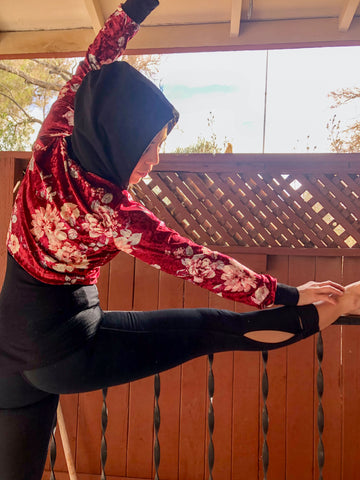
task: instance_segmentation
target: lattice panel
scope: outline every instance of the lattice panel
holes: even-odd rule
[[[150,181],[144,181],[135,188],[135,194],[140,201],[170,226],[199,243],[206,245],[233,246],[315,248],[327,247],[338,248],[360,248],[359,218],[360,214],[360,175],[356,173],[332,174],[276,174],[252,172],[243,173],[219,173],[153,172]]]

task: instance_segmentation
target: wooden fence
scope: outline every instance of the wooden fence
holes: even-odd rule
[[[329,161],[318,157],[318,164],[304,157],[301,169],[299,157],[289,172],[290,160],[250,159],[242,166],[238,157],[217,156],[205,158],[181,156],[174,159],[168,156],[162,159],[160,171],[154,173],[152,181],[136,189],[136,196],[175,228],[182,228],[188,236],[202,235],[201,241],[229,253],[256,271],[270,273],[283,282],[296,285],[311,279],[322,280],[329,278],[347,284],[359,278],[360,265],[358,224],[359,160],[353,156]],[[269,353],[267,368],[269,391],[265,396],[269,418],[267,440],[270,460],[267,475],[268,480],[320,479],[317,455],[319,437],[317,376],[319,371],[319,356],[316,348],[317,338],[313,336],[298,344]],[[213,436],[215,459],[211,474],[215,480],[246,480],[264,478],[262,456],[264,437],[261,418],[264,405],[264,390],[262,386],[264,367],[260,353],[235,352],[215,355],[213,365],[215,384],[214,398],[215,424]],[[159,478],[163,480],[201,480],[209,477],[208,454],[209,437],[208,418],[209,401],[208,386],[209,359],[202,357],[160,375],[161,388],[159,400],[161,422],[158,436],[161,448]],[[360,328],[355,325],[335,325],[323,332],[324,356],[321,365],[325,384],[322,399],[325,416],[323,439],[325,453],[324,476],[326,480],[357,479],[360,462]],[[154,377],[109,389],[106,401],[109,414],[106,436],[108,448],[105,472],[109,480],[154,478],[153,443]],[[121,253],[117,258],[102,270],[99,285],[102,308],[107,309],[145,309],[210,306],[245,311],[244,307],[154,269]],[[61,400],[79,480],[100,479],[100,462],[102,391],[84,394],[63,396]],[[12,188],[19,178],[28,154],[1,154],[2,174],[0,184],[2,194],[0,230],[3,245],[12,203]],[[308,235],[311,243],[317,242],[323,232],[322,244],[316,248],[296,248],[290,243],[270,247],[256,245],[260,227],[264,240],[268,230],[281,230],[280,237],[285,242]],[[302,195],[307,174],[323,178],[315,187],[324,193],[313,199]],[[57,480],[68,479],[60,440],[57,436],[58,453],[55,470]],[[270,209],[259,201],[267,196],[281,208],[272,218]],[[332,182],[342,195],[337,202],[328,199],[326,191],[334,193],[324,179]],[[251,204],[248,210],[237,209],[238,204],[247,207],[245,197],[240,203],[235,195],[251,198],[259,212],[266,213],[266,220]],[[268,171],[272,173],[263,189],[250,182]],[[304,221],[301,201],[308,203],[312,219]],[[224,187],[235,177],[238,187],[237,193]],[[234,219],[239,219],[241,237],[236,235]],[[228,241],[221,244],[219,236],[227,231]],[[285,214],[291,221],[279,223],[280,214]],[[311,237],[304,223],[314,231],[320,233]],[[211,184],[215,177],[225,182],[217,185]],[[350,235],[355,241],[352,246],[345,243]],[[237,210],[245,212],[243,223]],[[298,226],[295,215],[305,222]],[[1,247],[1,260],[5,258],[5,249]],[[315,207],[317,200],[326,211]],[[197,199],[189,195],[199,190]],[[336,230],[335,222],[345,228]],[[306,190],[314,196],[307,182]],[[329,213],[334,219],[327,223]]]

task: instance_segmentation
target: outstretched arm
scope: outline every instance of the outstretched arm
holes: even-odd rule
[[[123,5],[119,6],[117,10],[109,17],[104,26],[89,47],[84,59],[79,65],[71,80],[66,83],[59,93],[58,97],[51,109],[41,128],[38,139],[35,145],[39,142],[41,146],[49,141],[49,137],[66,135],[70,135],[73,129],[74,107],[74,101],[77,90],[86,74],[91,70],[98,70],[102,65],[110,63],[118,59],[123,53],[129,40],[136,34],[139,29],[139,25],[154,8],[159,4],[158,0],[128,0]]]
[[[340,285],[330,282],[325,282],[320,288],[318,283],[312,282],[298,289],[284,284],[278,284],[276,279],[267,274],[258,274],[227,255],[203,247],[182,236],[175,231],[169,228],[152,213],[140,204],[133,201],[128,193],[124,191],[124,196],[116,210],[116,214],[114,242],[117,248],[136,257],[157,268],[181,278],[188,280],[221,296],[259,308],[265,308],[274,304],[293,305],[311,303],[322,298],[326,301],[329,294],[341,295],[343,289]]]

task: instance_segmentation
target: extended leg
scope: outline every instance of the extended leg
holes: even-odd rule
[[[201,355],[223,351],[238,350],[260,350],[287,345],[310,335],[318,330],[318,316],[315,306],[287,307],[239,314],[231,311],[211,309],[178,309],[147,312],[105,312],[97,334],[87,347],[55,364],[42,368],[25,372],[26,378],[39,388],[52,393],[69,393],[93,390],[134,380],[168,369]],[[253,341],[244,334],[256,331],[277,330],[287,332],[291,336],[289,340],[275,344]]]

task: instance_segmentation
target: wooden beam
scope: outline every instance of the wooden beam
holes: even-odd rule
[[[229,37],[229,23],[194,25],[156,26],[143,26],[140,31],[128,44],[127,54],[209,51],[285,48],[299,48],[317,46],[331,46],[360,45],[360,17],[354,17],[352,24],[352,28],[345,32],[338,31],[338,18],[312,19],[304,19],[284,21],[248,22],[243,20],[241,24],[241,35],[237,37]],[[84,53],[94,37],[94,32],[91,27],[81,29],[41,31],[13,32],[0,32],[0,58],[21,58],[80,55]]]
[[[230,29],[230,35],[231,37],[235,37],[239,36],[240,30],[241,17],[242,5],[242,0],[232,0],[231,16]]]
[[[360,0],[345,0],[344,3],[342,11],[339,17],[339,30],[343,32],[349,31],[348,30],[353,19],[360,2]]]
[[[105,21],[99,1],[100,0],[84,0],[86,8],[87,8],[89,14],[93,28],[96,34],[99,32],[104,25]]]
[[[251,172],[258,171],[269,172],[280,171],[283,173],[317,173],[326,171],[326,173],[354,173],[360,170],[360,153],[311,153],[271,153],[259,154],[255,153],[233,154],[207,154],[203,153],[197,154],[179,154],[169,153],[167,154],[160,154],[160,163],[153,168],[153,172],[168,171],[195,172]]]

